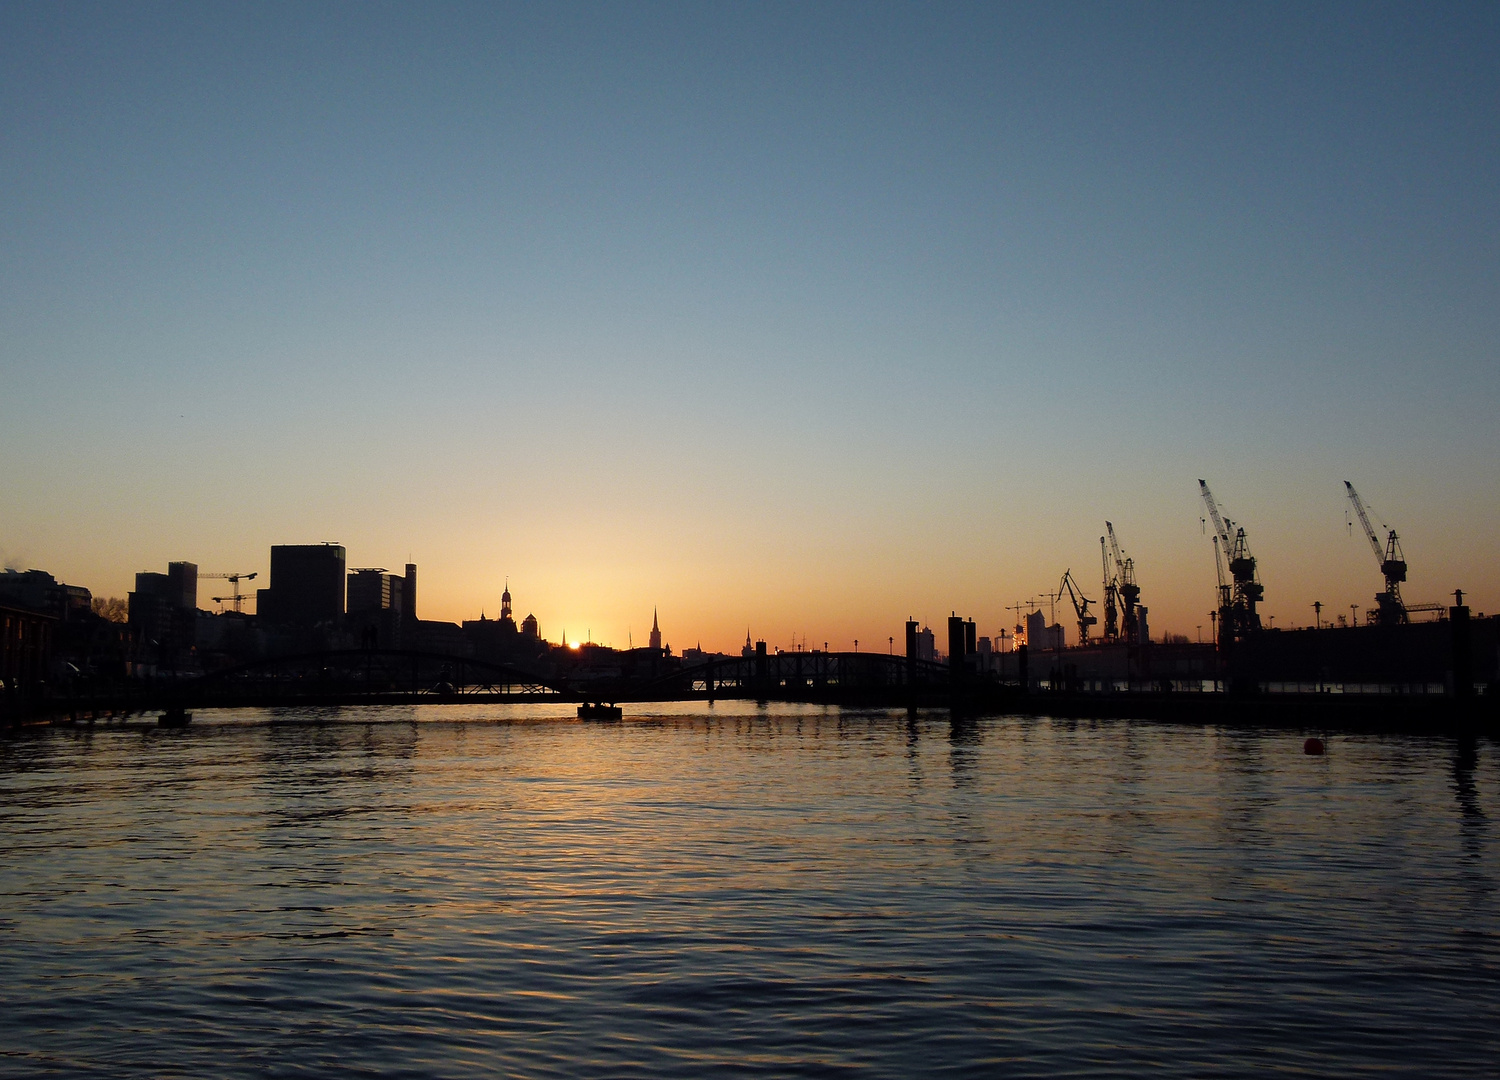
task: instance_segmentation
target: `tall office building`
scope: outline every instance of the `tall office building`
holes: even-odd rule
[[[404,611],[404,597],[405,577],[387,573],[381,569],[359,569],[349,573],[347,583],[347,612],[351,615],[390,611],[400,613]]]
[[[406,617],[407,598],[405,592],[408,581],[414,582],[414,566],[408,565],[408,576],[391,574],[380,568],[357,569],[350,572],[347,581],[348,629],[358,632],[362,646],[394,648],[415,641],[416,627],[414,620],[409,622]]]
[[[185,661],[196,642],[197,565],[186,561],[169,563],[167,573],[143,572],[135,574],[135,589],[128,594],[128,620],[135,638],[138,655],[152,662],[179,664]]]
[[[269,588],[257,592],[257,614],[266,621],[288,625],[310,626],[342,619],[345,609],[345,572],[346,554],[343,546],[331,543],[308,545],[280,545],[271,547]]]

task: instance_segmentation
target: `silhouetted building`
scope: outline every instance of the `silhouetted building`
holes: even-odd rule
[[[257,615],[266,621],[291,626],[311,626],[323,623],[339,623],[345,612],[345,549],[341,545],[326,543],[310,545],[280,545],[271,547],[269,588],[257,591]]]
[[[1047,625],[1045,615],[1040,611],[1031,611],[1025,617],[1026,643],[1033,652],[1040,650],[1055,650],[1064,648],[1064,630],[1061,624]]]
[[[503,627],[507,627],[513,632],[516,628],[512,606],[512,598],[507,582],[501,598],[500,622]]]
[[[199,666],[206,671],[228,667],[267,655],[271,637],[259,624],[257,618],[233,611],[215,613],[199,610],[196,621],[196,637]]]
[[[512,664],[531,670],[546,656],[548,645],[541,637],[538,623],[534,615],[528,615],[518,627],[514,618],[512,596],[507,583],[501,597],[500,618],[493,620],[488,619],[482,614],[478,620],[465,621],[462,625],[463,632],[472,649],[472,656],[489,662]]]
[[[176,608],[197,611],[197,579],[198,569],[196,564],[188,562],[172,562],[168,564],[167,585],[171,602]]]
[[[1150,634],[1148,624],[1148,608],[1144,606],[1137,606],[1136,611],[1137,637],[1140,643],[1147,644],[1150,642]]]
[[[347,583],[347,611],[349,615],[366,615],[389,611],[404,612],[404,597],[405,577],[387,573],[382,569],[358,569],[349,573]]]
[[[0,604],[0,684],[0,693],[18,698],[46,678],[50,664],[57,618],[43,612]],[[4,706],[6,698],[0,698],[0,707]]]
[[[166,573],[144,572],[135,574],[135,588],[128,596],[128,620],[135,647],[135,659],[141,663],[180,667],[191,663],[196,644],[197,594],[197,565],[189,562],[171,562]]]
[[[694,647],[684,649],[681,655],[682,667],[689,667],[715,660],[728,659],[728,654],[702,650],[701,643]]]
[[[350,630],[358,634],[361,648],[397,648],[401,646],[403,625],[405,621],[405,589],[407,577],[388,573],[382,568],[364,568],[351,571],[347,580],[347,622]]]
[[[658,622],[657,612],[653,608],[653,625],[649,637],[649,648],[662,655],[662,640]]]
[[[19,571],[7,568],[0,573],[0,601],[22,608],[44,613],[62,622],[89,614],[92,596],[87,588],[59,583],[52,574],[38,570]]]
[[[925,626],[916,633],[916,651],[917,659],[930,662],[936,662],[935,634],[930,627]]]
[[[415,640],[406,644],[421,651],[445,656],[466,657],[474,655],[473,649],[460,624],[438,621],[420,620],[416,624],[417,628]]]

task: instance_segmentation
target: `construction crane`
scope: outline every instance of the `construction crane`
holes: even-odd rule
[[[1207,484],[1199,478],[1201,495],[1207,506],[1217,540],[1216,561],[1220,574],[1220,598],[1219,633],[1221,645],[1228,645],[1260,630],[1261,622],[1256,607],[1263,598],[1263,585],[1258,581],[1255,558],[1250,552],[1244,528],[1224,517]],[[1224,582],[1221,552],[1228,565],[1230,584]]]
[[[1345,485],[1348,497],[1352,503],[1384,576],[1386,587],[1384,592],[1376,595],[1375,621],[1381,625],[1399,625],[1409,622],[1408,611],[1400,595],[1399,585],[1407,578],[1407,567],[1395,529],[1389,529],[1387,542],[1383,549],[1367,513],[1366,508],[1352,484],[1346,480]]]
[[[242,613],[242,603],[247,598],[240,590],[240,582],[254,580],[258,575],[258,571],[249,573],[203,573],[198,576],[202,578],[227,580],[232,585],[232,596],[226,597],[212,597],[213,602],[218,603],[231,602],[235,613]]]
[[[1013,605],[1004,606],[1006,610],[1014,611],[1016,620],[1014,628],[1015,635],[1013,639],[1019,648],[1020,644],[1025,642],[1025,629],[1022,612],[1026,605],[1019,600]]]
[[[1081,590],[1077,589],[1069,567],[1062,577],[1056,594],[1060,597],[1066,592],[1072,603],[1077,618],[1078,634],[1078,646],[1086,646],[1089,642],[1090,628],[1098,623],[1097,616],[1090,614],[1088,608],[1093,601],[1081,595]]]
[[[1136,582],[1133,559],[1124,554],[1119,544],[1111,522],[1106,521],[1109,554],[1112,561],[1113,574],[1106,573],[1114,582],[1119,602],[1122,607],[1122,633],[1128,645],[1138,645],[1139,631],[1137,609],[1139,605],[1140,589]]]

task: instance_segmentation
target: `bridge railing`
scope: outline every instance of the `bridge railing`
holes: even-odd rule
[[[949,685],[951,673],[947,666],[924,661],[909,662],[905,657],[866,653],[783,652],[772,654],[717,658],[656,679],[651,687],[685,696],[730,696],[734,694],[803,694],[820,690],[837,691],[887,689],[911,686],[932,687]]]

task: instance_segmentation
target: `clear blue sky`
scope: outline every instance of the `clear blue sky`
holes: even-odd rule
[[[774,643],[884,641],[908,614],[935,621],[957,607],[993,633],[1011,603],[1054,587],[1064,567],[1093,582],[1106,517],[1135,557],[1154,628],[1193,632],[1212,604],[1213,568],[1194,481],[1202,475],[1250,533],[1278,625],[1311,621],[1310,603],[1368,605],[1380,582],[1373,556],[1346,528],[1341,480],[1350,479],[1405,539],[1415,600],[1466,587],[1484,610],[1500,609],[1500,423],[1500,4],[1465,5],[108,5],[6,4],[0,20],[0,556],[118,596],[137,571],[187,557],[206,569],[265,571],[270,543],[341,540],[355,565],[421,564],[425,617],[467,618],[496,607],[505,576],[549,636],[642,637],[656,604],[671,643],[733,646],[748,625]]]

